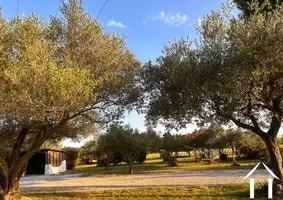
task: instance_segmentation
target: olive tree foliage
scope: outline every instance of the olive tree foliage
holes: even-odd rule
[[[106,165],[106,169],[108,169],[111,161],[111,158],[114,158],[114,156],[118,149],[117,145],[116,147],[117,142],[115,137],[115,133],[107,133],[100,135],[98,141],[96,151],[96,159],[99,167],[101,165]],[[105,162],[106,160],[106,164]],[[102,162],[104,163],[101,163]]]
[[[107,167],[109,166],[109,160],[115,153],[119,152],[127,162],[129,166],[129,173],[132,174],[134,173],[133,165],[138,159],[141,153],[146,153],[150,148],[151,143],[147,137],[147,134],[142,134],[137,130],[135,130],[128,125],[124,126],[118,125],[112,125],[105,134],[101,135],[98,141],[98,145],[97,150],[101,152],[106,154],[108,158],[108,162]]]
[[[86,164],[92,164],[93,159],[94,161],[95,156],[95,152],[97,147],[97,143],[95,139],[91,139],[93,140],[90,140],[86,142],[85,143],[80,149],[80,156],[82,161]]]
[[[144,138],[145,136],[148,140],[149,144],[149,151],[152,153],[159,153],[161,148],[162,144],[161,132],[156,132],[152,127],[148,127],[146,131],[141,133],[142,134],[144,134]]]
[[[226,124],[232,122],[239,127],[254,132],[263,139],[269,151],[273,165],[273,170],[279,178],[283,180],[282,160],[276,138],[282,122],[283,78],[283,7],[279,6],[270,16],[262,15],[260,9],[255,10],[258,14],[251,16],[248,21],[229,14],[229,5],[222,11],[213,11],[204,17],[197,26],[198,38],[193,47],[191,41],[184,39],[176,40],[164,48],[163,55],[158,58],[156,64],[148,63],[144,66],[143,78],[144,82],[143,89],[147,92],[148,102],[147,120],[151,122],[162,122],[174,127],[181,127],[196,120],[201,123],[215,121]]]
[[[7,19],[0,15],[0,138],[8,148],[6,155],[0,158],[0,171],[3,176],[2,183],[3,194],[0,195],[0,199],[20,199],[19,186],[19,180],[25,169],[28,160],[40,147],[47,140],[59,140],[65,137],[75,138],[82,133],[89,133],[89,125],[101,124],[117,120],[123,113],[124,109],[131,109],[138,97],[139,93],[135,86],[135,75],[139,68],[139,63],[125,45],[124,38],[112,33],[105,33],[97,21],[83,10],[81,0],[69,0],[67,3],[63,1],[61,6],[62,18],[52,17],[47,23],[33,14],[26,16]]]
[[[262,13],[266,13],[270,14],[277,6],[282,4],[283,1],[281,0],[257,0],[259,1],[253,0],[233,0],[239,10],[240,9],[242,12],[242,16],[246,18],[247,18],[256,13],[257,13],[256,8],[254,8],[254,3],[257,3],[260,8],[262,9]]]
[[[177,166],[177,159],[178,151],[182,150],[180,148],[180,147],[183,148],[183,138],[181,138],[177,135],[172,135],[172,134],[168,132],[163,134],[162,143],[161,149],[163,150],[160,152],[161,157],[163,158],[163,162],[168,162],[168,165],[174,167],[172,166]]]

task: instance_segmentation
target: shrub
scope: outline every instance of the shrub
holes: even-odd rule
[[[100,151],[96,151],[95,154],[96,154],[97,162],[97,166],[101,167],[105,167],[107,166],[108,158],[107,154],[99,152]],[[120,152],[116,152],[110,157],[109,164],[112,164],[116,165],[122,162],[123,161],[123,157]]]
[[[264,182],[266,183],[261,183],[260,181],[259,185],[259,189],[262,194],[268,194],[268,183]]]
[[[228,160],[228,155],[224,153],[221,153],[219,157],[220,159],[220,160],[224,161]]]
[[[168,163],[170,167],[178,166],[177,165],[177,157],[175,156],[168,156]]]
[[[202,161],[203,159],[203,154],[201,150],[195,149],[194,154],[195,158],[195,162],[198,163]]]
[[[140,152],[137,158],[137,162],[141,164],[145,162],[144,161],[146,160],[147,153],[145,152]]]
[[[165,150],[161,150],[160,153],[160,158],[163,159],[163,162],[168,162],[168,158],[167,154]]]
[[[255,149],[251,147],[247,146],[243,146],[238,149],[240,154],[241,155],[245,157],[246,158],[250,159],[255,158],[259,158],[266,155],[266,149]]]
[[[66,159],[67,169],[70,170],[76,168],[78,165],[80,157],[80,150],[76,148],[66,148],[62,150],[66,152]]]
[[[115,154],[114,152],[110,162],[114,164],[115,165],[116,165],[122,162],[123,161],[123,157],[121,153],[119,152],[115,152]]]
[[[266,155],[267,150],[265,144],[261,138],[253,133],[252,133],[247,132],[240,135],[239,136],[236,140],[236,146],[239,154],[244,157],[247,158],[251,159],[252,158],[259,158]]]
[[[100,167],[106,167],[107,165],[108,160],[108,156],[105,154],[101,154],[101,155],[97,157],[97,166]]]

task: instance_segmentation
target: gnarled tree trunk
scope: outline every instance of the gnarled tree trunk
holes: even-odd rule
[[[17,181],[13,183],[10,183],[8,187],[6,193],[5,191],[3,195],[1,199],[0,197],[1,200],[3,199],[4,200],[20,200],[21,198],[21,194],[19,188],[19,181]]]
[[[20,179],[25,171],[29,160],[33,155],[41,146],[48,137],[50,133],[45,126],[43,129],[37,133],[34,140],[24,154],[21,151],[22,146],[29,131],[29,128],[22,128],[18,135],[10,155],[6,159],[0,158],[0,170],[2,174],[2,182],[1,186],[3,191],[0,195],[0,200],[21,200],[21,195],[20,191],[19,184]]]
[[[20,163],[17,163],[13,166],[5,165],[1,165],[1,169],[3,173],[2,179],[3,177],[3,183],[2,188],[3,186],[3,192],[0,197],[0,200],[19,200],[21,199],[21,195],[19,187],[19,181],[26,168],[26,164],[22,164],[22,162],[18,162]],[[27,160],[26,160],[26,163],[29,161]]]
[[[283,177],[283,176],[282,157],[280,152],[280,148],[278,143],[276,139],[276,137],[272,137],[268,138],[265,138],[264,140],[266,145],[269,152],[270,157],[272,165],[272,170],[279,179],[279,181],[275,179],[274,184],[275,187],[274,188],[275,192],[278,194],[282,191]]]

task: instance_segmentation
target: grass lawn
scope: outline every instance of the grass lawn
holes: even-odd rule
[[[164,172],[190,171],[209,170],[217,170],[226,169],[230,170],[235,169],[252,169],[256,164],[259,160],[238,160],[241,165],[240,167],[231,166],[232,162],[230,159],[227,161],[219,161],[213,164],[208,164],[207,160],[202,161],[204,162],[196,163],[193,161],[193,157],[187,157],[187,155],[180,154],[181,158],[178,158],[178,166],[174,167],[168,167],[168,164],[163,162],[160,158],[159,154],[149,154],[144,164],[134,164],[134,172],[137,174],[147,173]],[[94,175],[117,174],[128,174],[128,167],[125,163],[117,166],[110,166],[108,170],[105,170],[105,167],[97,167],[95,163],[91,165],[79,165],[76,169],[67,171],[66,174],[71,174],[80,173],[88,175]]]
[[[93,192],[75,193],[68,193],[46,194],[34,194],[26,195],[33,200],[78,200],[112,200],[116,199],[127,200],[173,200],[182,200],[186,199],[199,200],[213,200],[220,199],[218,200],[239,199],[249,199],[249,185],[245,184],[240,184],[238,185],[232,185],[212,187],[208,187],[188,188],[184,187],[176,188],[161,188],[139,189],[115,190],[110,190]],[[267,194],[262,193],[259,189],[259,187],[257,184],[255,194],[256,199],[267,199]]]

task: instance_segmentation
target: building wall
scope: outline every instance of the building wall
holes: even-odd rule
[[[50,164],[46,164],[45,167],[45,175],[56,174],[60,173],[61,172],[65,172],[67,170],[66,167],[66,160],[64,160],[62,161],[60,166],[55,167]]]
[[[49,150],[46,154],[45,172],[46,175],[51,174],[57,174],[61,172],[65,172],[67,168],[66,165],[66,153],[58,151]]]

